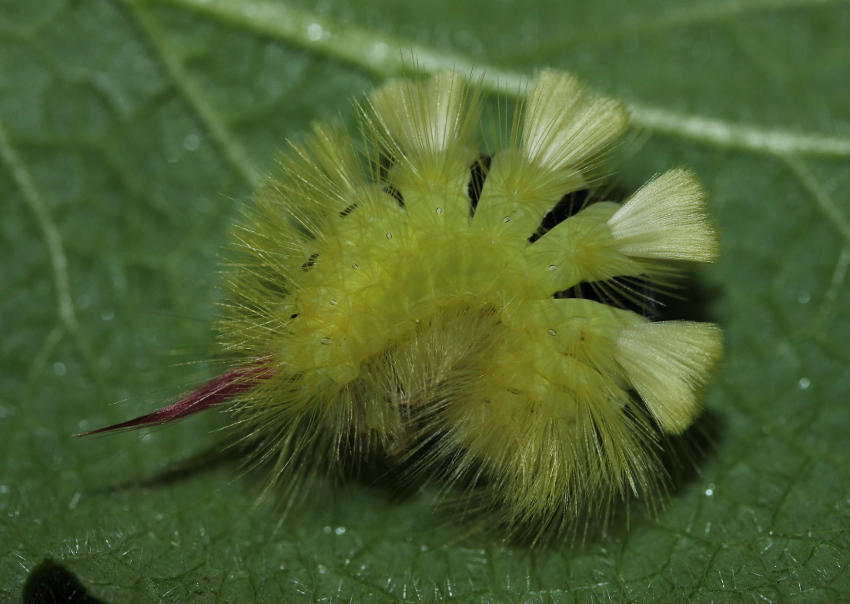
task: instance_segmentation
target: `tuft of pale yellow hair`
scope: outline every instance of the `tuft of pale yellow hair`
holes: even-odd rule
[[[716,325],[688,322],[663,321],[635,325],[624,328],[617,336],[616,359],[660,426],[667,432],[677,434],[688,428],[700,411],[700,396],[711,372],[722,355],[722,332]]]
[[[694,174],[687,169],[676,169],[667,172],[644,185],[608,220],[608,225],[620,251],[626,255],[646,258],[706,262],[716,259],[718,252],[716,234],[707,220],[705,193]]]
[[[628,124],[628,115],[623,104],[608,98],[596,97],[589,93],[574,75],[546,69],[538,75],[533,84],[525,112],[525,120],[522,133],[523,149],[529,160],[551,170],[558,170],[567,167],[579,167],[589,158],[609,145],[624,132]]]
[[[425,84],[408,80],[394,80],[372,93],[371,102],[377,114],[389,132],[401,145],[406,153],[444,153],[460,142],[464,124],[465,103],[467,94],[466,84],[458,73],[450,70],[440,70]]]

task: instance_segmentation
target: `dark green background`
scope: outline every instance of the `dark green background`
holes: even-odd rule
[[[649,602],[833,602],[850,598],[850,400],[850,288],[845,277],[850,254],[850,11],[848,3],[777,0],[526,2],[516,0],[297,2],[298,18],[339,24],[331,40],[271,32],[250,1],[4,0],[0,6],[0,600],[17,600],[28,572],[49,556],[76,574],[92,594],[110,602],[258,601]],[[548,65],[573,70],[598,89],[643,106],[777,131],[833,137],[846,151],[790,154],[769,145],[756,151],[714,144],[686,135],[653,133],[621,159],[617,181],[631,190],[656,172],[681,164],[693,166],[710,192],[712,210],[722,228],[723,259],[692,278],[690,311],[721,323],[727,332],[728,355],[706,401],[716,446],[699,464],[699,472],[678,483],[666,508],[655,520],[633,505],[630,531],[620,524],[582,547],[533,549],[475,537],[439,547],[465,527],[448,524],[429,531],[429,498],[421,493],[398,502],[384,488],[360,485],[322,497],[278,526],[275,510],[254,507],[262,477],[239,477],[237,462],[212,463],[178,476],[163,476],[173,463],[216,448],[223,419],[210,413],[155,432],[78,440],[71,434],[132,417],[215,373],[215,337],[209,321],[216,317],[218,256],[236,211],[285,139],[319,118],[351,114],[349,99],[361,95],[393,71],[336,42],[363,33],[460,62],[469,61],[520,77]]]

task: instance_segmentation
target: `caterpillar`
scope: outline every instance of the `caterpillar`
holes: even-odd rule
[[[722,331],[714,324],[651,320],[652,291],[675,277],[674,261],[712,262],[718,254],[717,236],[707,217],[705,193],[691,170],[677,168],[655,177],[620,204],[587,195],[601,160],[628,126],[628,112],[620,102],[590,93],[572,74],[541,71],[527,89],[515,120],[506,127],[504,148],[488,154],[480,150],[483,96],[458,73],[447,69],[426,79],[390,80],[359,106],[359,133],[353,135],[338,123],[320,123],[279,157],[279,171],[258,190],[236,231],[236,253],[227,276],[228,300],[220,326],[223,349],[233,368],[164,409],[93,433],[158,426],[221,404],[233,412],[256,454],[281,480],[335,472],[376,454],[483,500],[512,529],[561,527],[630,493],[652,493],[663,474],[659,458],[665,435],[684,432],[700,412],[702,391],[722,352]]]

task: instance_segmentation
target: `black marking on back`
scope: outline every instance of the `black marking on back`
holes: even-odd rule
[[[403,196],[401,192],[393,186],[388,183],[384,186],[385,192],[394,198],[403,209],[405,206]]]
[[[474,215],[489,172],[492,161],[492,156],[482,155],[470,166],[470,180],[467,189],[467,194],[470,200],[470,207],[471,205],[470,215]]]
[[[320,254],[318,253],[314,253],[310,255],[310,256],[307,262],[303,263],[301,268],[305,271],[309,271],[315,265],[318,258]]]
[[[383,188],[384,192],[396,199],[400,207],[404,208],[405,205],[402,193],[393,185],[390,176],[392,166],[395,161],[394,157],[386,153],[382,153],[377,165],[378,171],[378,179]]]
[[[573,216],[589,205],[599,201],[599,198],[593,195],[591,189],[585,188],[565,194],[548,213],[544,215],[540,225],[537,230],[529,239],[529,243],[534,243],[547,232],[562,222]]]

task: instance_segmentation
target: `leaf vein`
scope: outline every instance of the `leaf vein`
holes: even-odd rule
[[[48,248],[57,294],[58,311],[61,319],[68,331],[76,335],[80,331],[72,296],[69,277],[68,263],[61,234],[52,216],[21,159],[10,141],[4,125],[0,121],[0,156],[7,167],[16,185],[22,193],[25,201],[34,214]]]
[[[846,244],[850,244],[850,221],[846,218],[829,193],[818,180],[806,163],[794,154],[782,154],[781,157],[800,181],[813,198],[822,214],[830,220]]]
[[[488,90],[515,96],[524,90],[529,80],[528,75],[478,64],[456,53],[443,52],[423,45],[405,43],[395,38],[352,25],[336,23],[324,16],[284,4],[261,0],[158,0],[169,4],[181,6],[231,25],[244,28],[340,60],[384,79],[410,72],[414,68],[428,73],[447,68],[454,68],[473,81],[479,81]],[[792,154],[850,157],[850,138],[797,132],[776,128],[764,128],[716,119],[678,113],[662,108],[639,104],[631,104],[632,122],[637,127],[717,146],[777,155]],[[792,5],[795,1],[789,0],[775,5]]]
[[[145,35],[151,47],[161,62],[173,84],[187,102],[195,111],[226,159],[245,182],[254,187],[259,184],[260,177],[254,167],[254,163],[242,145],[233,135],[224,121],[213,106],[206,98],[198,83],[185,68],[177,52],[169,44],[166,36],[153,17],[134,0],[122,0],[131,10]]]

